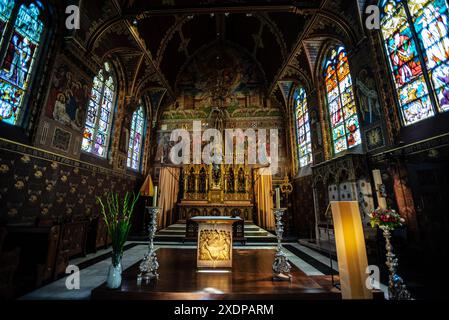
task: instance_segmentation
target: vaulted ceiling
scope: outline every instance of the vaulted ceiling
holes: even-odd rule
[[[126,84],[126,91],[130,95],[147,90],[166,90],[167,96],[173,99],[176,95],[176,82],[179,74],[185,65],[204,48],[213,44],[230,45],[251,55],[264,72],[268,92],[278,91],[278,82],[302,74],[313,73],[314,64],[323,42],[332,32],[355,43],[357,30],[348,26],[358,24],[351,16],[344,5],[336,4],[344,1],[313,0],[309,1],[259,0],[127,0],[103,0],[101,1],[83,1],[83,29],[78,32],[79,41],[100,60],[113,55],[119,60],[122,66]],[[355,1],[357,12],[362,0]]]

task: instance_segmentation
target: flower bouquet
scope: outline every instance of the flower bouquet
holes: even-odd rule
[[[382,230],[386,243],[385,245],[386,249],[386,266],[388,267],[389,275],[389,298],[393,300],[411,300],[411,294],[407,289],[402,278],[397,274],[398,260],[393,252],[393,247],[391,241],[392,236],[391,234],[393,230],[402,226],[406,222],[395,210],[389,209],[378,208],[369,214],[371,227],[374,228],[377,226]]]
[[[397,228],[402,226],[405,222],[405,221],[395,210],[389,209],[378,208],[369,214],[371,227],[374,228],[377,226],[382,230],[386,229],[391,231]]]

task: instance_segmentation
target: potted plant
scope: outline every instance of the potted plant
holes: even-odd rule
[[[108,270],[107,287],[111,289],[116,289],[120,287],[122,278],[121,280],[122,267],[121,262],[123,254],[124,245],[127,240],[131,225],[131,220],[133,213],[134,207],[140,195],[126,193],[124,199],[119,199],[119,194],[115,192],[111,192],[106,194],[104,203],[102,197],[97,197],[97,201],[100,205],[101,213],[105,222],[108,234],[112,240],[112,263]]]

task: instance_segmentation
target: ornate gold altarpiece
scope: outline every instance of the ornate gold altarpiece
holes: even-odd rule
[[[183,169],[183,176],[184,190],[181,202],[179,203],[181,219],[187,220],[195,216],[235,216],[240,217],[247,221],[252,221],[253,205],[253,192],[251,171],[249,167],[244,165],[227,165],[223,164],[217,165],[210,165],[202,164],[200,165],[186,165]]]

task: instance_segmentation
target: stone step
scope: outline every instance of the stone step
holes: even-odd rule
[[[275,242],[276,238],[273,234],[259,227],[252,222],[245,222],[244,228],[245,232],[245,236],[248,240],[254,242]],[[157,232],[156,237],[157,240],[166,241],[172,240],[175,241],[183,240],[185,236],[185,231],[186,227],[185,222],[181,220],[174,224],[164,229]]]

